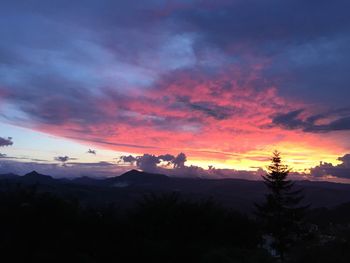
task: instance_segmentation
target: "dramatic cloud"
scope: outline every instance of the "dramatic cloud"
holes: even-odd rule
[[[342,162],[343,163],[339,165],[339,166],[347,168],[350,168],[350,154],[347,154],[343,156],[338,158],[338,160]]]
[[[185,165],[186,160],[187,162],[187,158],[185,154],[183,153],[181,153],[177,155],[172,161],[173,165],[174,163],[174,168],[183,168]]]
[[[304,120],[300,115],[305,111],[301,109],[282,114],[277,114],[273,119],[273,124],[283,127],[287,129],[301,129],[306,132],[321,132],[344,131],[350,130],[350,109],[345,109],[314,115],[309,116]]]
[[[182,0],[168,1],[151,0],[137,2],[117,0],[60,1],[58,5],[43,0],[22,2],[14,0],[2,4],[0,10],[0,97],[0,118],[8,123],[53,135],[83,142],[92,147],[101,147],[140,156],[147,151],[148,155],[134,159],[126,156],[124,161],[151,170],[168,163],[182,168],[187,158],[163,155],[185,151],[188,159],[203,163],[213,163],[248,169],[264,164],[264,154],[278,148],[300,169],[312,167],[317,160],[335,161],[336,154],[349,152],[350,113],[349,109],[350,57],[350,2],[345,0],[288,0],[186,1]]]
[[[161,162],[160,161],[159,158],[153,155],[148,154],[144,154],[144,155],[139,157],[136,162],[137,166],[138,167],[143,170],[145,171],[152,172],[157,170],[157,164]]]
[[[153,172],[158,170],[158,165],[165,161],[166,164],[161,165],[166,167],[167,168],[171,168],[169,167],[176,169],[185,167],[185,162],[187,161],[187,157],[184,153],[180,153],[176,156],[169,154],[159,155],[159,156],[148,154],[144,154],[141,156],[131,156],[133,155],[126,156],[122,156],[118,159],[123,163],[126,163],[135,164],[138,168],[147,172]]]
[[[10,146],[13,145],[13,142],[11,137],[6,138],[0,137],[0,147]]]
[[[342,162],[338,165],[334,165],[330,163],[324,162],[320,162],[320,165],[315,167],[311,169],[311,175],[317,177],[327,176],[331,176],[350,179],[350,154],[347,154],[343,156],[338,158],[338,160]]]

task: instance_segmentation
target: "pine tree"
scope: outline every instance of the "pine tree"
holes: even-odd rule
[[[297,238],[300,229],[300,225],[304,212],[307,207],[299,205],[303,197],[300,190],[293,190],[294,182],[288,179],[290,168],[286,165],[282,164],[280,154],[279,152],[275,151],[272,158],[272,162],[268,167],[268,174],[262,177],[268,189],[265,202],[262,204],[256,204],[258,217],[262,223],[265,235],[272,239],[272,247],[277,253],[282,262],[283,261],[287,250]]]

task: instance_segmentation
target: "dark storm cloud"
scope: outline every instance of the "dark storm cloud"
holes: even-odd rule
[[[8,29],[2,28],[2,43],[8,43],[0,47],[1,61],[7,63],[12,62],[25,78],[27,91],[23,95],[30,94],[34,97],[37,91],[45,92],[51,95],[58,89],[81,83],[69,83],[53,78],[54,73],[71,77],[71,72],[60,69],[58,63],[56,67],[49,66],[42,74],[47,74],[47,83],[33,83],[32,88],[27,85],[28,78],[39,77],[31,70],[24,70],[23,66],[46,66],[31,59],[27,51],[40,54],[40,48],[47,48],[58,55],[64,51],[64,62],[60,56],[56,62],[68,63],[75,61],[82,63],[96,62],[96,58],[79,46],[91,42],[96,50],[101,46],[110,50],[118,59],[129,60],[142,59],[143,54],[152,53],[153,47],[160,47],[163,43],[162,35],[166,37],[175,34],[192,33],[196,35],[194,46],[199,55],[213,45],[230,57],[240,57],[247,52],[253,52],[272,59],[272,67],[266,70],[266,74],[276,76],[286,91],[295,90],[309,94],[311,89],[314,96],[323,96],[316,89],[321,89],[328,94],[330,89],[337,89],[343,94],[349,94],[347,90],[349,62],[350,51],[348,39],[350,24],[348,13],[350,3],[344,0],[326,1],[307,0],[267,1],[249,0],[251,1],[221,1],[212,6],[204,4],[200,1],[174,1],[174,8],[165,12],[167,6],[164,1],[151,1],[136,3],[125,1],[87,1],[81,2],[61,1],[51,5],[46,1],[27,1],[24,6],[21,1],[13,1],[3,4],[3,23],[11,24],[11,35]],[[81,106],[76,97],[86,101],[86,96],[78,96],[66,88],[62,100],[71,100],[71,105]],[[212,108],[194,104],[195,109],[202,110],[219,119],[227,116]],[[23,106],[23,110],[43,119],[42,111],[36,111],[35,107]],[[53,119],[59,121],[60,110],[53,106],[46,105],[48,111],[58,111]],[[29,100],[29,97],[22,97],[15,90],[13,99]],[[86,72],[82,72],[79,82],[91,78]],[[294,80],[290,81],[289,76],[284,70],[292,69]],[[10,66],[3,74],[9,73],[16,74]],[[77,118],[83,117],[78,109]],[[19,86],[20,92],[25,89]],[[157,16],[158,12],[165,14]]]
[[[292,130],[296,129],[300,129],[306,132],[312,132],[316,133],[318,132],[322,132],[343,131],[350,130],[350,109],[343,109],[331,111],[324,113],[309,116],[306,118],[302,118],[300,115],[305,111],[302,109],[289,112],[275,115],[272,119],[272,124],[274,125],[283,127],[283,128]],[[318,124],[317,121],[322,121],[322,124]]]
[[[174,168],[183,168],[185,165],[186,160],[187,162],[187,158],[185,154],[183,153],[181,153],[177,155],[172,162],[173,162],[174,166]]]
[[[13,142],[11,137],[6,138],[0,137],[0,147],[10,146],[13,145]]]
[[[201,44],[211,43],[222,47],[229,46],[233,43],[248,43],[256,49],[264,49],[268,52],[278,51],[277,47],[308,42],[312,40],[341,34],[348,30],[350,19],[347,11],[350,5],[347,0],[335,0],[331,2],[324,0],[292,0],[282,1],[274,0],[262,1],[256,0],[220,1],[215,5],[207,5],[200,1],[174,1],[172,9],[166,1],[151,1],[135,3],[128,1],[107,1],[62,1],[54,5],[45,1],[25,1],[29,4],[23,5],[21,1],[12,1],[3,5],[3,14],[19,13],[26,14],[23,20],[29,19],[30,23],[43,16],[49,17],[54,21],[83,26],[94,30],[99,29],[96,33],[100,36],[99,41],[109,41],[109,46],[119,48],[118,44],[127,40],[119,38],[115,41],[119,33],[130,38],[136,34],[124,32],[110,32],[111,29],[122,28],[139,31],[138,33],[147,28],[180,33],[190,31],[197,33],[201,36]],[[50,34],[50,38],[39,37],[39,32],[35,40],[45,44],[56,45],[60,44],[52,41],[56,32],[46,31]],[[125,50],[139,50],[142,43],[130,42]],[[166,8],[170,9],[162,15],[156,15],[162,13]],[[42,25],[43,29],[49,29]]]
[[[157,156],[148,154],[145,154],[136,159],[138,160],[136,162],[137,167],[143,170],[144,171],[151,172],[155,172],[157,169],[157,164],[161,163],[160,162],[159,158]]]
[[[311,169],[311,175],[316,177],[329,176],[333,176],[341,178],[350,178],[350,154],[346,154],[343,156],[338,158],[338,160],[342,162],[341,163],[337,165],[332,165],[334,164],[324,162],[320,162],[320,165],[315,167]]]
[[[338,158],[338,160],[342,162],[341,166],[346,167],[350,169],[350,154],[347,154],[343,156]]]
[[[223,51],[228,59],[239,63],[242,67],[248,63],[258,63],[267,59],[270,64],[263,70],[267,81],[278,87],[283,95],[313,102],[319,102],[333,105],[348,105],[350,75],[346,73],[350,71],[350,18],[347,11],[350,7],[350,2],[345,0],[336,0],[331,2],[324,0],[289,0],[285,1],[271,0],[267,1],[251,0],[241,0],[239,1],[224,1],[221,8],[209,8],[198,6],[190,9],[174,11],[173,17],[182,18],[181,29],[187,28],[198,36],[198,40],[194,46],[199,57],[204,56],[210,46]],[[246,55],[255,57],[248,60],[244,59]]]
[[[297,110],[289,112],[284,114],[280,114],[276,115],[273,119],[273,124],[281,126],[288,129],[294,129],[305,128],[305,127],[307,124],[308,123],[303,121],[299,119],[298,119],[301,112],[302,114],[303,110],[301,109],[302,110]]]
[[[350,19],[347,11],[350,6],[349,2],[345,0],[336,0],[331,2],[324,0],[289,0],[285,1],[271,0],[266,1],[252,0],[240,0],[236,1],[223,1],[222,5],[218,4],[216,8],[210,8],[198,5],[188,10],[178,10],[175,15],[185,19],[187,25],[197,32],[201,32],[205,40],[219,46],[229,46],[233,43],[243,43],[252,45],[256,49],[260,49],[268,53],[278,51],[276,48],[283,48],[287,45],[299,44],[327,36],[333,36],[347,31],[350,24]]]
[[[272,57],[270,66],[264,70],[264,76],[268,78],[272,85],[278,86],[281,94],[286,97],[293,99],[301,99],[307,102],[316,103],[323,105],[332,107],[349,106],[348,98],[350,94],[349,84],[350,80],[350,75],[346,73],[350,71],[350,42],[349,31],[344,31],[343,34],[338,34],[334,36],[325,36],[319,40],[314,40],[306,44],[291,46],[284,52]]]
[[[156,172],[158,167],[157,166],[161,161],[162,160],[158,157],[154,155],[148,154],[144,154],[141,156],[131,156],[133,155],[125,156],[121,156],[119,159],[119,163],[123,164],[124,163],[134,165],[138,168],[144,171],[149,172]]]

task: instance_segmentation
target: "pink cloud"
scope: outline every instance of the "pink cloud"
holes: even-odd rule
[[[36,110],[46,111],[43,116],[49,118],[52,113],[52,106],[59,102],[61,106],[54,116],[61,122],[36,122],[36,128],[42,131],[65,137],[88,141],[107,148],[141,154],[146,152],[158,154],[167,152],[174,153],[184,150],[190,157],[201,158],[208,158],[229,159],[233,157],[226,153],[243,153],[259,149],[282,142],[293,142],[301,139],[316,145],[320,144],[316,135],[301,135],[295,131],[287,131],[277,127],[266,129],[265,126],[271,123],[271,116],[277,112],[290,110],[299,107],[303,103],[287,100],[278,95],[276,87],[264,86],[264,79],[260,73],[261,67],[257,66],[252,68],[251,72],[243,72],[238,68],[229,68],[224,72],[207,74],[200,71],[175,71],[161,79],[150,88],[132,90],[130,93],[121,93],[112,88],[104,89],[104,95],[98,96],[88,95],[85,100],[90,106],[82,109],[75,105],[71,105],[69,100],[52,97],[43,102]]]

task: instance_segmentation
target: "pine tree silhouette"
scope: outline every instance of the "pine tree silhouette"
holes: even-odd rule
[[[282,164],[280,154],[279,152],[275,151],[271,159],[272,163],[268,167],[268,174],[262,177],[269,191],[266,195],[266,201],[262,204],[256,204],[257,209],[256,213],[262,224],[265,233],[264,234],[272,240],[271,246],[277,253],[281,261],[284,261],[286,251],[294,242],[297,238],[300,231],[300,226],[305,210],[308,206],[300,206],[300,203],[303,198],[301,191],[303,190],[293,190],[294,182],[288,179],[290,168],[286,165]]]

